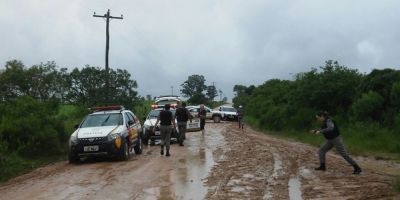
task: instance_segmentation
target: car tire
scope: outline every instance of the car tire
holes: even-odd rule
[[[155,144],[155,140],[150,140],[150,146],[154,146]]]
[[[76,155],[71,153],[68,153],[68,159],[70,164],[75,164],[80,162],[80,158]]]
[[[213,119],[214,123],[220,123],[221,119],[221,117],[217,115],[212,117],[214,118]]]
[[[143,150],[142,146],[142,142],[140,137],[138,137],[138,141],[137,141],[135,146],[133,147],[134,149],[135,154],[141,154],[142,152],[142,148]]]
[[[147,137],[149,136],[144,136],[142,140],[142,142],[144,145],[148,145],[149,138]]]
[[[126,161],[129,157],[130,152],[129,149],[128,144],[126,140],[123,140],[122,148],[120,150],[118,158],[119,156],[119,160],[124,161]]]
[[[142,143],[145,145],[148,145],[149,137],[149,136],[146,132],[148,131],[144,131],[142,139]]]

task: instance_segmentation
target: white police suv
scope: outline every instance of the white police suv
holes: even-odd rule
[[[108,106],[106,107],[98,107],[92,108],[93,112],[87,116],[81,123],[75,126],[76,129],[70,137],[69,142],[69,149],[68,154],[69,162],[72,163],[79,162],[81,157],[98,156],[104,156],[115,157],[121,160],[127,160],[133,147],[133,149],[136,154],[140,154],[142,151],[142,145],[140,136],[142,128],[139,120],[132,111],[124,109],[122,106]]]

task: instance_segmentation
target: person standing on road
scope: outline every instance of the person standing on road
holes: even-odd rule
[[[177,121],[178,128],[179,134],[179,140],[180,146],[184,146],[183,143],[186,137],[185,136],[187,124],[187,122],[190,118],[190,122],[192,122],[191,116],[190,112],[186,109],[186,103],[184,102],[182,102],[180,107],[176,110],[175,117],[175,118]]]
[[[238,122],[239,124],[239,128],[243,129],[244,128],[243,121],[244,114],[244,110],[242,105],[240,105],[237,111]]]
[[[203,103],[202,105],[201,103],[200,108],[198,113],[200,120],[200,128],[202,132],[203,136],[205,132],[205,129],[204,131],[206,116],[207,112]]]
[[[316,130],[312,130],[313,133],[318,134],[322,133],[326,139],[326,142],[320,148],[318,153],[319,153],[320,166],[314,169],[317,170],[325,171],[326,169],[325,155],[331,148],[335,147],[337,151],[348,163],[352,165],[354,169],[353,174],[359,174],[363,171],[359,166],[347,153],[340,134],[339,128],[329,115],[329,113],[325,111],[321,111],[316,114],[317,121],[322,122],[321,128]]]
[[[155,131],[155,128],[160,121],[160,125],[161,145],[161,155],[164,155],[164,144],[166,148],[166,156],[170,156],[170,151],[169,153],[170,147],[170,139],[172,130],[171,128],[171,124],[173,124],[174,130],[176,127],[175,120],[174,120],[172,112],[170,110],[170,104],[166,104],[165,106],[165,110],[162,110],[159,114],[156,122],[154,126],[153,131]]]

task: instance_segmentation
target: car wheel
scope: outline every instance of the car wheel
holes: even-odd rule
[[[214,124],[215,123],[219,123],[221,121],[221,117],[217,115],[213,117]]]
[[[144,131],[142,139],[142,143],[145,145],[148,145],[149,137],[149,136],[146,132],[148,131]]]
[[[124,161],[126,161],[129,157],[129,151],[128,144],[126,140],[123,140],[123,144],[121,149],[120,149],[119,160]]]
[[[80,162],[80,158],[76,155],[71,153],[68,153],[68,159],[70,164],[80,163],[78,162]]]
[[[144,145],[148,145],[149,138],[147,137],[149,136],[144,136],[142,140],[142,142]]]
[[[155,145],[155,141],[153,140],[150,141],[150,146],[154,146]]]
[[[141,154],[142,152],[142,142],[140,137],[139,136],[137,143],[134,147],[134,150],[135,154]]]

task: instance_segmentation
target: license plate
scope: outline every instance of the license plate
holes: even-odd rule
[[[197,123],[192,123],[194,124],[188,124],[188,127],[191,128],[198,128],[199,127]]]
[[[155,131],[155,135],[160,135],[160,131]]]
[[[95,146],[84,146],[84,152],[89,152],[98,151],[99,150],[99,146],[97,145]]]

